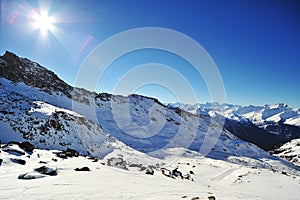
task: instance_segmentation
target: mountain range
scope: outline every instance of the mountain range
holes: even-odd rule
[[[228,104],[211,103],[190,105],[180,103],[168,104],[173,107],[178,107],[191,113],[206,115],[213,117],[217,115],[220,115],[226,118],[226,121],[224,127],[237,136],[245,140],[253,143],[266,150],[271,150],[286,143],[294,139],[300,138],[300,109],[291,108],[287,105],[283,103],[272,105],[255,106],[251,105],[247,106],[243,106]]]
[[[0,139],[3,143],[28,141],[41,151],[45,150],[54,151],[66,151],[71,149],[83,156],[87,156],[105,161],[110,166],[130,170],[135,167],[144,170],[149,166],[158,170],[170,165],[180,158],[193,159],[194,163],[198,162],[196,158],[221,160],[223,162],[231,163],[230,167],[237,165],[279,171],[283,171],[298,177],[299,172],[298,149],[298,143],[290,140],[300,138],[300,109],[293,109],[284,104],[257,106],[242,106],[214,103],[187,105],[178,103],[165,105],[154,98],[133,94],[126,97],[107,93],[98,93],[80,88],[76,88],[67,84],[54,73],[37,63],[26,58],[21,58],[8,50],[0,59]],[[292,159],[286,159],[287,154],[286,149],[291,150],[290,146],[296,146]],[[2,165],[10,165],[10,155],[5,154]],[[228,173],[213,180],[221,180],[234,170],[228,170]],[[287,147],[282,144],[286,143]]]

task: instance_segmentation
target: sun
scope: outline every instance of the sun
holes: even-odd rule
[[[42,10],[38,13],[34,13],[33,18],[33,26],[41,31],[39,32],[44,39],[47,35],[48,31],[54,32],[53,31],[54,27],[53,22],[54,22],[52,17],[50,16],[48,16],[48,12]]]

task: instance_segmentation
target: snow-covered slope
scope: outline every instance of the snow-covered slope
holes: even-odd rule
[[[280,103],[275,105],[253,106],[243,106],[227,104],[212,103],[189,105],[178,103],[174,104],[170,104],[169,106],[182,108],[189,112],[212,116],[219,115],[226,117],[225,127],[230,131],[239,137],[256,144],[260,147],[269,150],[277,146],[296,138],[300,138],[300,110],[288,107],[286,104]]]
[[[45,102],[33,99],[29,96],[34,93],[32,92],[27,93],[28,97],[23,94],[32,89],[27,86],[23,85],[19,88],[23,92],[18,92],[18,86],[14,86],[11,82],[1,79],[0,82],[0,87],[1,93],[0,98],[2,103],[0,112],[1,128],[1,141],[8,142],[14,140],[28,140],[35,144],[37,147],[49,149],[56,149],[60,150],[68,148],[76,149],[78,151],[83,154],[92,154],[95,156],[102,157],[113,150],[116,147],[126,146],[125,145],[112,137],[98,124],[87,119],[83,116],[67,109],[55,106]],[[22,136],[16,139],[18,134]],[[12,134],[11,136],[4,134]]]
[[[2,161],[0,165],[0,185],[1,199],[114,199],[207,199],[213,195],[217,200],[221,199],[232,200],[260,200],[265,199],[280,200],[284,199],[297,200],[300,195],[299,185],[300,176],[289,168],[281,169],[277,162],[272,162],[272,168],[268,169],[244,165],[248,162],[245,158],[239,158],[245,161],[238,164],[233,164],[228,162],[202,157],[196,152],[191,152],[187,155],[178,159],[176,163],[164,165],[157,165],[154,169],[154,175],[149,175],[145,174],[146,169],[136,170],[136,165],[132,165],[126,170],[109,167],[109,160],[96,160],[89,157],[77,156],[73,156],[65,158],[58,157],[59,151],[34,149],[33,152],[27,152],[21,149],[16,145],[1,145],[0,152],[0,157]],[[177,177],[171,178],[163,174],[168,170],[176,169],[189,179]],[[168,152],[169,158],[177,154],[178,149],[173,149]],[[147,154],[140,154],[138,159],[143,160],[147,160]],[[17,159],[26,161],[24,165],[16,162]],[[21,178],[36,178],[33,180],[24,180]],[[76,171],[75,169],[84,169],[88,171]],[[169,163],[166,157],[162,162]],[[37,169],[47,169],[41,171]]]
[[[300,167],[300,139],[295,139],[283,145],[278,148],[274,149],[272,152],[273,154],[285,159],[291,162]]]

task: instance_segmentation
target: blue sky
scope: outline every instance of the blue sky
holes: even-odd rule
[[[20,56],[36,61],[53,71],[69,84],[73,85],[78,71],[83,61],[98,44],[117,33],[138,27],[162,27],[178,31],[192,38],[204,47],[216,64],[222,76],[225,88],[228,103],[247,105],[252,104],[259,105],[283,102],[295,107],[300,107],[300,2],[288,0],[277,1],[273,0],[241,0],[207,1],[202,0],[188,1],[137,1],[91,1],[5,1],[1,0],[0,54],[4,54],[5,50],[13,51]],[[148,50],[132,52],[123,56],[111,65],[98,84],[97,91],[112,92],[115,85],[122,76],[131,69],[139,65],[147,63],[161,63],[172,67],[184,76],[190,83],[195,91],[199,102],[205,102],[210,101],[208,90],[203,80],[184,59],[166,52],[148,49]],[[32,13],[39,13],[39,8],[49,7],[48,15],[53,17],[52,23],[56,31],[48,30],[46,35],[42,36],[39,29],[32,25]],[[152,84],[140,88],[135,92],[156,97],[164,102],[176,101],[175,95],[166,87],[162,87],[156,84]],[[191,103],[188,94],[185,101]]]

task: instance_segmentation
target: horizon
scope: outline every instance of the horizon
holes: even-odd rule
[[[271,105],[281,103],[287,104],[293,108],[300,108],[300,93],[299,88],[300,62],[299,58],[300,46],[300,30],[298,25],[300,21],[299,2],[295,1],[251,1],[243,2],[232,0],[221,2],[213,1],[209,2],[205,1],[175,2],[171,3],[155,1],[154,2],[136,1],[131,5],[121,1],[102,2],[82,1],[53,1],[49,4],[44,1],[16,2],[3,0],[1,4],[1,41],[0,54],[4,54],[7,49],[20,57],[25,57],[42,65],[56,74],[69,85],[74,86],[78,72],[85,60],[101,42],[120,32],[135,28],[146,27],[162,27],[175,30],[188,36],[198,42],[206,51],[215,63],[221,75],[226,93],[226,103],[236,105]],[[125,54],[116,59],[105,72],[97,84],[96,92],[114,93],[115,86],[121,78],[136,67],[146,63],[158,63],[168,66],[181,75],[187,80],[195,92],[196,102],[186,93],[181,96],[187,104],[212,102],[207,84],[201,75],[197,74],[192,65],[185,59],[172,53],[153,49],[143,49]],[[132,93],[153,97],[164,103],[178,102],[178,96],[169,86],[161,84],[151,83],[135,88]],[[157,73],[158,78],[171,80],[178,89],[185,92],[186,88],[174,79],[169,78],[167,74]],[[35,14],[40,14],[40,19],[30,18]],[[48,19],[44,15],[39,11],[47,11]],[[149,74],[141,74],[142,79]]]
[[[238,104],[227,102],[222,103],[218,102],[197,102],[194,104],[190,104],[182,102],[176,101],[178,102],[164,102],[162,101],[158,98],[154,96],[144,94],[140,93],[132,93],[127,95],[117,94],[112,94],[115,95],[119,95],[128,97],[129,96],[133,94],[137,94],[138,95],[156,99],[160,102],[165,105],[173,104],[177,104],[177,103],[181,104],[194,106],[198,104],[215,104],[224,105],[241,106],[262,106],[260,107],[267,105],[271,106],[280,104],[284,104],[288,106],[289,108],[296,109],[300,109],[300,108],[296,107],[293,107],[289,105],[284,102],[279,102],[272,104],[270,104],[266,103],[261,105],[255,104],[248,104],[242,105],[244,104]],[[6,50],[6,51],[14,54],[20,58],[27,58],[25,57],[20,57],[13,52]],[[105,92],[97,92],[99,93],[106,93],[111,94],[113,93],[103,91]],[[39,64],[37,61],[32,60],[28,58],[26,59],[28,59]],[[42,65],[40,66],[47,68],[45,69],[49,70],[46,66],[42,66]],[[61,77],[57,76],[63,81],[64,81]],[[90,91],[92,92],[96,92],[97,91]],[[73,87],[75,86],[71,85],[69,85]],[[5,54],[1,55],[0,56],[5,56],[3,55]],[[85,87],[84,89],[86,89]]]
[[[89,91],[91,92],[104,93],[123,96],[127,97],[134,94],[150,98],[152,98],[156,99],[160,102],[165,105],[173,104],[177,104],[177,103],[181,104],[194,106],[198,104],[215,104],[224,105],[243,106],[263,106],[267,105],[271,106],[273,105],[284,104],[288,106],[290,108],[296,109],[300,109],[300,107],[293,107],[289,105],[284,102],[271,103],[259,104],[237,104],[229,102],[222,102],[224,103],[218,102],[197,102],[193,104],[191,104],[183,102],[176,101],[174,102],[166,102],[162,101],[158,98],[156,96],[152,96],[147,94],[139,93],[133,93],[125,95],[121,94],[114,94],[109,92],[103,91],[99,92],[95,91]],[[40,64],[38,61],[35,61],[30,59],[26,57],[21,57],[13,52],[8,50],[6,50],[6,51],[14,54],[20,58],[24,58],[28,59],[33,62]],[[52,71],[51,70],[47,68],[47,66],[40,65],[50,71]],[[57,77],[61,79],[61,80],[65,82],[65,80],[59,76]],[[66,83],[73,87],[75,86],[68,83]],[[0,55],[0,56],[4,56],[4,54]],[[53,72],[57,75],[54,71]],[[84,89],[86,89],[85,87]]]

